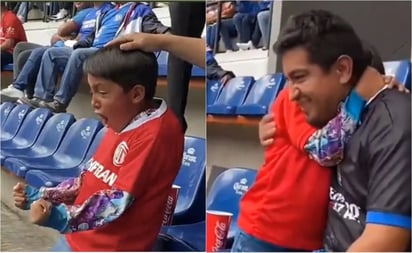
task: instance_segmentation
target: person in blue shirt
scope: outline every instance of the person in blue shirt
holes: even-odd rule
[[[24,90],[26,90],[26,94],[30,99],[33,95],[34,91],[34,85],[40,66],[43,54],[51,47],[64,47],[64,42],[68,40],[79,40],[87,36],[93,31],[93,27],[90,27],[90,21],[88,18],[93,10],[93,8],[84,8],[85,4],[81,4],[77,6],[78,8],[78,13],[73,18],[73,19],[59,26],[57,33],[52,36],[51,41],[51,46],[44,46],[28,42],[22,42],[17,44],[12,57],[17,59],[13,71],[14,79],[13,83],[6,88],[0,91],[3,100],[15,100],[24,96]],[[93,25],[95,21],[91,20],[91,25]]]

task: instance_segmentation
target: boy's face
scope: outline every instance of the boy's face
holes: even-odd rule
[[[88,74],[88,81],[90,88],[92,97],[91,100],[91,104],[94,111],[101,119],[103,124],[108,127],[113,129],[116,132],[121,132],[131,121],[139,111],[139,106],[142,102],[144,98],[145,90],[143,86],[137,85],[128,92],[124,92],[123,88],[117,84],[109,80]]]

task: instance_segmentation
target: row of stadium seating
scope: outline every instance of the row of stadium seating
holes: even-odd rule
[[[167,75],[168,52],[162,51],[158,54],[157,58],[159,66],[158,73],[159,77],[166,77]],[[192,77],[199,78],[203,78],[205,77],[205,73],[204,69],[200,68],[197,66],[193,66],[192,71]],[[1,70],[4,71],[13,71],[13,64],[8,64]]]
[[[207,80],[207,114],[218,116],[246,116],[253,117],[262,116],[266,114],[272,103],[285,85],[285,77],[281,73],[265,75],[257,80],[250,76],[232,78],[224,87],[218,81]],[[411,90],[411,63],[408,59],[401,61],[384,62],[386,75],[390,75],[395,76],[397,80]]]

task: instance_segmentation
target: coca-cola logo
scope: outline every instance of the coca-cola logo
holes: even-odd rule
[[[216,239],[213,247],[212,248],[213,251],[217,251],[223,248],[224,248],[226,240],[227,226],[224,222],[221,222],[217,221],[214,230]]]
[[[174,200],[173,196],[171,196],[169,195],[167,199],[165,211],[163,218],[163,225],[170,225],[171,221],[171,218],[173,214],[173,208]]]

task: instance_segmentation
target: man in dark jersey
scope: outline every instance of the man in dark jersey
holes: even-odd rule
[[[336,115],[338,106],[355,86],[363,98],[368,101],[363,112],[362,123],[351,138],[345,150],[344,159],[334,172],[330,194],[329,216],[325,238],[325,248],[329,251],[410,251],[411,223],[411,100],[410,95],[386,88],[380,74],[372,68],[367,66],[367,57],[363,54],[361,42],[351,26],[341,18],[327,11],[316,10],[306,12],[290,18],[283,29],[275,46],[275,50],[282,59],[283,70],[289,81],[290,98],[297,103],[305,114],[307,122],[316,127],[321,128]]]

